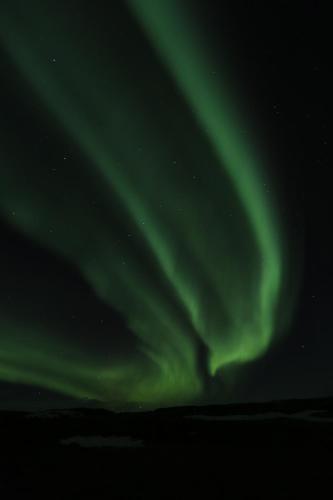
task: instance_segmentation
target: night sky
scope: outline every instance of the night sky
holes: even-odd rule
[[[87,2],[76,0],[2,0],[0,7],[0,66],[1,70],[0,157],[0,408],[97,404],[113,408],[147,408],[171,405],[333,396],[333,342],[331,332],[331,187],[328,158],[329,16],[323,1],[254,1],[136,0]]]

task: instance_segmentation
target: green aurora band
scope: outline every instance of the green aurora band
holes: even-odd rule
[[[139,402],[152,406],[190,402],[201,396],[207,384],[226,367],[254,360],[266,352],[277,330],[277,311],[282,287],[284,255],[280,222],[272,195],[266,189],[268,175],[253,140],[244,133],[245,123],[235,105],[235,98],[221,72],[212,52],[184,3],[174,0],[129,0],[124,42],[113,23],[109,32],[114,44],[105,44],[74,19],[71,9],[54,9],[55,2],[37,0],[33,2],[5,2],[0,16],[1,43],[40,104],[80,151],[85,160],[79,167],[67,162],[66,168],[77,168],[77,184],[54,182],[47,193],[31,180],[25,184],[19,180],[23,159],[2,150],[0,195],[2,215],[19,230],[72,263],[100,299],[120,313],[137,340],[137,346],[130,355],[109,360],[102,354],[90,353],[39,324],[26,324],[13,317],[0,318],[0,376],[1,380],[40,385],[78,398],[87,397],[104,401]],[[93,211],[80,190],[99,198],[103,210]],[[6,142],[12,145],[15,140],[7,131]]]

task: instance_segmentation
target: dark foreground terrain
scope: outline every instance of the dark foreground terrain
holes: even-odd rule
[[[115,413],[98,409],[52,410],[33,413],[5,411],[0,413],[1,454],[0,459],[0,498],[28,498],[37,491],[44,498],[72,499],[79,498],[126,498],[135,499],[186,498],[221,499],[252,498],[272,499],[299,498],[333,498],[333,399],[307,401],[290,401],[261,404],[172,408],[140,413]]]

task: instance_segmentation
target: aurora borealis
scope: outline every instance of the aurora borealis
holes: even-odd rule
[[[23,291],[28,307],[0,309],[0,379],[4,381],[34,385],[79,398],[90,398],[109,403],[140,403],[152,406],[189,403],[201,398],[214,379],[222,378],[225,370],[263,357],[280,332],[284,319],[280,304],[289,258],[279,200],[268,155],[263,146],[259,119],[249,114],[236,82],[237,72],[226,55],[219,55],[206,37],[194,4],[172,0],[130,0],[114,7],[114,17],[106,19],[91,6],[79,13],[74,2],[63,3],[44,0],[29,2],[7,0],[0,9],[0,44],[17,79],[16,88],[22,115],[13,118],[27,128],[33,114],[33,128],[41,131],[39,146],[16,130],[9,118],[2,127],[0,202],[1,218],[22,236],[57,258],[81,277],[93,297],[121,319],[110,327],[98,316],[99,327],[76,324],[55,311],[72,308],[59,284],[36,279],[35,296]],[[47,294],[58,297],[47,313],[39,314]],[[122,347],[120,336],[127,336]]]

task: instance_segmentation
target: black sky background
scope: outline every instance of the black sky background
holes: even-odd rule
[[[331,285],[333,244],[331,234],[332,188],[328,153],[331,141],[328,135],[328,125],[331,51],[330,46],[329,8],[326,2],[314,1],[227,1],[215,2],[211,0],[195,5],[201,13],[202,22],[217,52],[224,50],[227,39],[240,79],[239,88],[246,93],[246,99],[259,124],[265,127],[276,173],[293,260],[292,265],[302,268],[297,303],[287,335],[283,336],[266,356],[250,364],[244,372],[244,376],[228,396],[230,400],[243,401],[310,397],[333,396],[332,283]],[[0,220],[0,242],[1,310],[11,309],[24,312],[27,316],[44,314],[56,324],[70,324],[73,339],[83,337],[92,350],[94,341],[87,332],[99,328],[99,336],[110,327],[120,329],[124,334],[111,341],[118,343],[119,352],[130,350],[134,341],[122,318],[96,298],[92,291],[74,270],[61,259],[11,228],[5,221]],[[31,139],[29,127],[39,128],[40,118],[34,124],[22,123],[22,103],[21,82],[4,54],[0,51],[2,126],[10,122],[10,126],[26,127],[25,138],[28,143]],[[40,388],[0,383],[1,407],[24,404],[32,406],[41,402],[47,405],[63,404],[67,399]],[[53,314],[47,306],[51,297],[45,297],[45,309],[40,302],[36,304],[26,298],[25,284],[32,281],[38,284],[57,281],[58,285],[53,287]],[[98,1],[95,8],[106,16],[111,15],[113,2]],[[40,130],[40,146],[42,151],[48,151],[47,131]],[[289,294],[287,289],[281,303],[288,307]],[[32,98],[25,106],[35,106]],[[64,290],[58,298],[55,290]],[[85,2],[77,2],[83,10]]]

